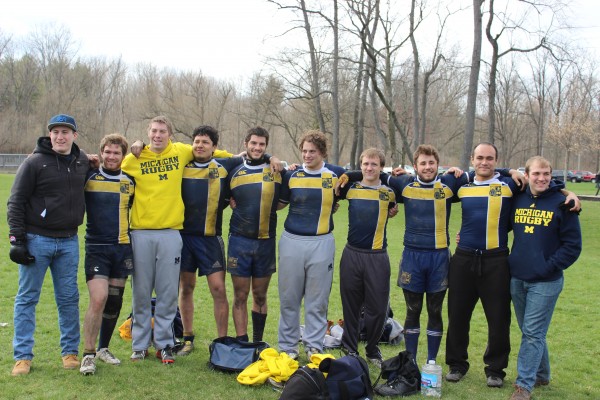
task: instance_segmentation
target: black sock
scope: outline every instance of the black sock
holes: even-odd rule
[[[262,341],[267,315],[268,314],[257,313],[259,312],[252,311],[253,334],[253,342]]]
[[[236,339],[243,341],[248,342],[248,340],[249,338],[247,334],[243,334],[245,335],[236,336]]]
[[[184,334],[183,339],[184,343],[186,341],[194,342],[195,336],[196,335],[185,336]]]
[[[98,349],[108,348],[113,333],[118,322],[118,318],[120,314],[121,307],[122,307],[124,287],[120,287],[109,285],[109,292],[107,302],[103,314],[99,336]]]

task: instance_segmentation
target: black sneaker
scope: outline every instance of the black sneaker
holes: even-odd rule
[[[344,346],[340,346],[340,348],[341,352],[345,355],[349,355],[358,357],[359,355],[359,353],[355,351],[350,350]]]
[[[488,387],[497,388],[501,388],[503,385],[503,379],[499,377],[495,376],[488,376],[487,379],[487,385]]]
[[[371,355],[367,354],[367,361],[368,361],[376,367],[376,368],[381,369],[383,361],[384,361],[381,353],[378,349],[377,352]]]
[[[398,376],[398,377],[386,383],[378,385],[374,387],[375,392],[383,396],[406,396],[410,395],[415,394],[419,391],[420,383],[416,378],[407,378],[402,376]]]
[[[173,364],[175,360],[173,354],[173,352],[172,347],[168,346],[157,352],[157,357],[161,359],[163,364]]]
[[[459,382],[464,376],[465,375],[461,372],[457,370],[451,370],[445,377],[448,382]]]

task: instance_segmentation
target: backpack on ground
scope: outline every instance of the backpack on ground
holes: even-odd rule
[[[352,355],[348,355],[337,359],[333,359],[329,358],[325,359],[319,364],[319,368],[322,372],[327,373],[326,381],[329,391],[332,400],[352,400],[371,399],[373,396],[373,390],[366,361],[359,356]]]
[[[421,374],[418,367],[415,362],[414,358],[410,352],[404,350],[396,356],[386,360],[382,364],[381,372],[374,389],[377,394],[384,396],[406,396],[420,392]],[[380,378],[386,379],[386,382],[378,385],[377,384]]]
[[[227,372],[240,372],[259,359],[260,352],[269,347],[267,343],[262,341],[256,342],[246,342],[233,337],[227,336],[215,339],[209,344],[209,368]]]
[[[279,400],[331,400],[325,378],[323,374],[320,370],[303,366],[293,373],[285,385]]]

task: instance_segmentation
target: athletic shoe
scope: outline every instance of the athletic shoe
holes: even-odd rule
[[[183,347],[176,353],[179,356],[186,356],[190,354],[193,351],[194,347],[194,342],[189,340],[186,340],[184,343]]]
[[[420,387],[420,383],[415,377],[410,377],[398,376],[398,377],[386,383],[377,385],[374,387],[375,392],[383,396],[407,396],[418,393]]]
[[[450,372],[446,374],[446,377],[445,377],[448,382],[459,382],[464,376],[465,375],[461,372],[457,370],[451,370]]]
[[[137,351],[133,351],[133,352],[130,358],[131,361],[134,362],[140,361],[145,359],[148,355],[148,351],[146,350],[139,350]]]
[[[26,375],[30,373],[31,365],[32,361],[30,360],[17,360],[15,364],[11,373],[12,376]]]
[[[306,355],[309,362],[311,362],[311,358],[313,354],[321,354],[322,352],[322,351],[316,348],[311,348],[313,347],[306,349]]]
[[[110,352],[108,348],[102,348],[97,351],[96,356],[98,359],[108,364],[113,365],[120,365],[121,361],[117,358]]]
[[[83,375],[94,375],[96,370],[95,357],[94,355],[90,354],[84,356],[81,363],[80,372]]]
[[[367,356],[367,360],[376,367],[376,368],[381,369],[383,361],[381,354],[371,357]]]
[[[287,350],[289,351],[284,351],[291,359],[296,360],[297,360],[298,356],[298,352],[293,350]]]
[[[66,369],[77,369],[80,365],[77,355],[73,354],[67,354],[69,355],[62,356],[63,368]]]
[[[283,390],[284,386],[285,386],[285,382],[275,380],[274,378],[268,376],[267,381],[273,388],[280,390],[279,391]]]
[[[167,365],[169,364],[173,364],[175,360],[173,354],[172,348],[169,345],[156,353],[157,358],[161,359],[163,364]]]
[[[354,351],[352,351],[347,348],[343,346],[340,346],[340,349],[341,351],[344,355],[359,356],[359,353]]]
[[[503,385],[503,379],[499,377],[495,376],[488,376],[487,379],[487,386],[490,387],[497,388],[501,388]]]

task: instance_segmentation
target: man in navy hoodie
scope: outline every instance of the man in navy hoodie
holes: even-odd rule
[[[527,160],[525,175],[529,181],[529,185],[524,193],[517,196],[513,204],[512,215],[512,228],[514,232],[513,246],[509,258],[511,278],[510,289],[515,312],[522,336],[517,363],[518,374],[515,385],[515,390],[511,398],[515,400],[530,399],[533,387],[550,383],[550,368],[546,336],[555,306],[564,282],[563,271],[575,262],[581,253],[582,241],[578,213],[569,211],[565,204],[565,197],[560,190],[564,187],[564,183],[551,181],[552,166],[544,157],[536,156]]]

